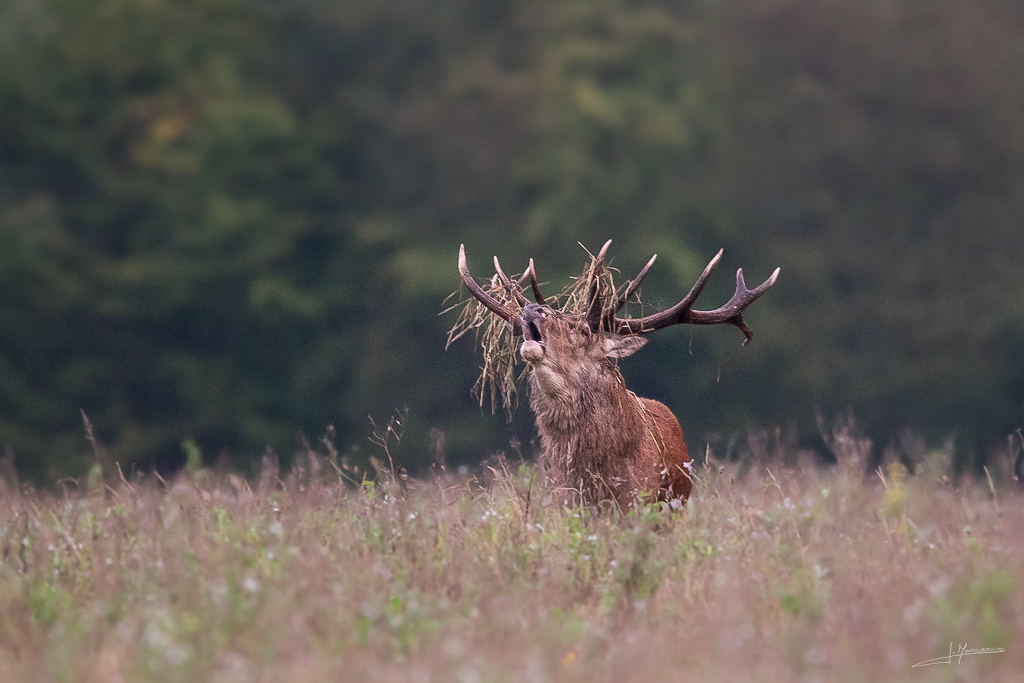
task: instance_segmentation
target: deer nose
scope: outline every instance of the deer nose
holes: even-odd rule
[[[522,318],[523,322],[531,322],[536,320],[543,315],[544,306],[532,303],[528,303],[523,307]]]

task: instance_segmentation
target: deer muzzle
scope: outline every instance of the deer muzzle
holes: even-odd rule
[[[523,309],[521,320],[521,326],[523,331],[524,341],[520,348],[520,352],[524,360],[531,363],[539,362],[544,356],[544,341],[542,331],[543,318],[545,314],[542,306],[535,304],[527,304]]]

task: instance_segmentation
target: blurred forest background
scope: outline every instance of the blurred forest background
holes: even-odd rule
[[[643,286],[646,306],[670,305],[680,298],[720,246],[726,255],[698,307],[715,308],[731,294],[737,266],[758,283],[781,265],[780,281],[747,315],[756,337],[747,348],[734,328],[672,328],[623,365],[631,390],[668,402],[680,418],[694,453],[756,430],[776,428],[811,447],[820,442],[816,417],[853,416],[879,449],[908,426],[933,446],[954,438],[963,463],[975,462],[1024,424],[1024,10],[1019,0],[732,0],[508,2],[493,0],[0,0],[0,445],[26,477],[40,480],[84,471],[92,456],[79,411],[86,412],[110,457],[141,468],[180,466],[191,438],[209,463],[223,457],[243,468],[269,448],[285,458],[334,426],[339,450],[370,451],[371,423],[409,407],[399,459],[411,468],[427,463],[442,431],[449,463],[472,462],[520,440],[530,456],[531,418],[524,404],[511,425],[470,397],[481,355],[468,338],[445,352],[444,298],[457,289],[457,245],[465,241],[473,273],[490,277],[492,255],[517,272],[533,257],[549,294],[583,271],[587,253],[613,237],[612,264],[631,278],[655,251],[660,258]]]

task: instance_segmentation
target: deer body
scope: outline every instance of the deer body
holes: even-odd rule
[[[584,310],[573,313],[551,308],[540,293],[532,262],[517,282],[506,277],[495,258],[496,275],[489,292],[480,287],[469,274],[464,249],[460,247],[459,268],[464,283],[481,305],[508,322],[523,339],[519,354],[530,366],[531,406],[534,412],[541,445],[541,458],[554,494],[567,502],[597,505],[610,501],[625,509],[642,499],[687,501],[692,488],[685,437],[677,419],[663,403],[636,396],[626,388],[616,361],[637,351],[648,341],[644,335],[674,324],[734,324],[744,332],[747,342],[753,335],[742,319],[742,310],[774,284],[778,271],[754,290],[747,289],[739,270],[736,292],[726,305],[712,311],[696,311],[691,308],[722,253],[711,261],[686,297],[670,309],[640,318],[615,317],[635,290],[654,261],[653,257],[620,297],[605,277],[604,260],[610,239],[583,275],[590,287]],[[528,303],[522,291],[528,279],[537,303]]]
[[[566,501],[595,504],[603,500],[613,500],[622,508],[629,508],[643,493],[661,500],[688,499],[692,485],[688,474],[689,460],[682,429],[672,412],[662,403],[638,397],[626,388],[616,361],[640,348],[647,340],[634,336],[614,339],[595,333],[546,307],[528,303],[522,315],[525,338],[520,353],[531,366],[530,399],[541,443],[541,459],[554,494]]]

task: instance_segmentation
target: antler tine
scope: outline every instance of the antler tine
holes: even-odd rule
[[[506,276],[501,267],[497,256],[493,256],[493,262],[496,274],[499,276],[499,280],[502,285],[507,285],[511,283],[510,279]]]
[[[525,306],[528,302],[521,290],[521,281],[513,282],[503,271],[498,260],[497,256],[493,256],[493,260],[496,273],[502,286],[510,292],[520,306]]]
[[[732,324],[740,328],[745,337],[744,346],[752,339],[753,334],[742,318],[742,311],[775,283],[781,268],[776,269],[766,281],[752,290],[747,289],[741,268],[737,270],[737,284],[735,292],[725,305],[711,311],[700,311],[692,310],[692,306],[703,289],[712,271],[719,261],[723,253],[721,249],[706,267],[688,294],[676,305],[664,311],[636,319],[626,319],[614,318],[613,329],[621,334],[646,334],[671,325],[680,324]]]
[[[601,322],[603,307],[603,302],[600,296],[600,287],[601,279],[604,269],[604,263],[607,251],[613,241],[609,238],[605,243],[594,260],[590,273],[590,289],[588,295],[588,308],[586,319],[591,330],[598,331],[601,327]]]
[[[614,318],[613,327],[623,333],[636,334],[652,332],[667,326],[681,323],[684,316],[690,309],[703,289],[713,270],[717,265],[724,253],[724,249],[720,249],[707,265],[702,273],[686,296],[674,306],[661,312],[635,319],[626,319]]]
[[[638,274],[629,284],[622,297],[618,299],[614,308],[614,313],[618,313],[626,304],[631,296],[638,288],[657,258],[657,254],[654,254],[645,266],[641,270]]]
[[[739,327],[745,335],[744,345],[748,344],[753,337],[753,333],[743,320],[742,315],[743,310],[775,283],[781,268],[777,268],[767,280],[752,290],[747,289],[744,279],[742,268],[737,271],[736,279],[737,283],[735,293],[725,305],[712,311],[689,311],[686,322],[694,324],[713,324],[728,323]]]
[[[517,334],[521,329],[520,317],[517,313],[482,289],[469,272],[465,252],[464,244],[462,244],[459,251],[458,266],[462,281],[477,300],[489,310],[510,323]]]
[[[529,279],[533,295],[536,302],[541,305],[545,305],[545,300],[540,290],[536,275],[535,267],[533,259],[531,258],[527,269],[517,282],[521,289],[524,285],[525,281]]]

